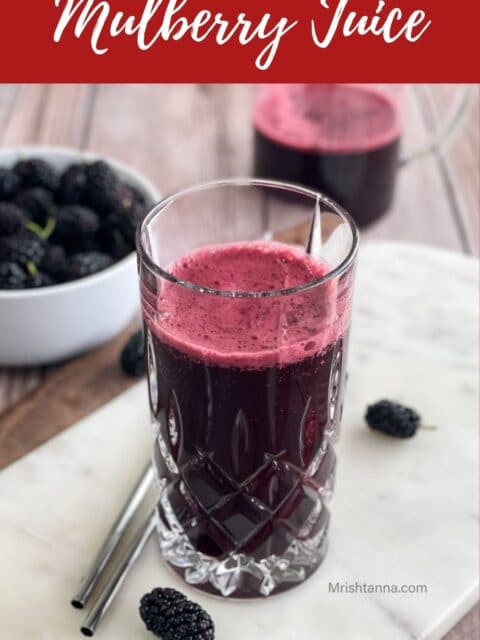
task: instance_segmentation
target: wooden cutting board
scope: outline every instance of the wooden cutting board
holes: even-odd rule
[[[137,327],[132,325],[119,336],[105,345],[54,369],[48,373],[42,382],[5,411],[0,417],[0,469],[15,461],[107,402],[123,391],[129,388],[135,381],[125,375],[120,368],[119,361],[121,350],[129,336]]]

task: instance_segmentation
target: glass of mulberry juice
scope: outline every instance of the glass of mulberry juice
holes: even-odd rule
[[[334,445],[338,436],[344,393],[354,271],[358,240],[356,228],[348,214],[330,200],[302,187],[259,180],[232,180],[197,186],[165,199],[146,217],[138,233],[139,264],[142,306],[147,347],[150,404],[154,434],[154,460],[160,488],[157,519],[161,551],[165,560],[189,583],[217,595],[240,597],[268,596],[303,582],[321,564],[327,549],[329,517],[328,502],[332,494],[336,462]],[[287,194],[288,207],[306,217],[319,207],[321,212],[316,242],[321,248],[314,257],[302,245],[272,239],[266,213],[285,200]]]

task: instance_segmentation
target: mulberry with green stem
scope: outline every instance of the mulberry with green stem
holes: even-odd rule
[[[398,403],[387,400],[381,400],[372,405],[368,406],[365,419],[369,427],[372,429],[397,438],[409,438],[415,435],[420,425],[421,418],[419,414],[414,410]]]
[[[56,207],[53,196],[51,192],[41,187],[34,187],[23,191],[18,194],[15,200],[16,204],[24,211],[27,217],[41,226],[45,226],[49,218],[55,215],[56,211]]]
[[[25,267],[30,262],[38,266],[44,255],[45,251],[45,246],[42,240],[32,232],[26,230],[14,235],[0,238],[0,261],[5,262],[12,262]]]

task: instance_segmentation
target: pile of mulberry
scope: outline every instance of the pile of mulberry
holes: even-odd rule
[[[52,286],[92,275],[110,266],[135,251],[136,230],[152,203],[135,187],[125,182],[109,164],[103,161],[73,163],[60,173],[43,158],[22,158],[13,167],[0,167],[0,261],[3,271],[0,280],[0,289]]]

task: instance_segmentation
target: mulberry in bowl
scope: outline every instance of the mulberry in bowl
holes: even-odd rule
[[[43,365],[60,361],[100,345],[119,333],[138,312],[139,304],[134,238],[136,224],[159,197],[158,191],[148,180],[131,168],[111,159],[73,149],[31,146],[0,150],[0,366],[24,366]]]

